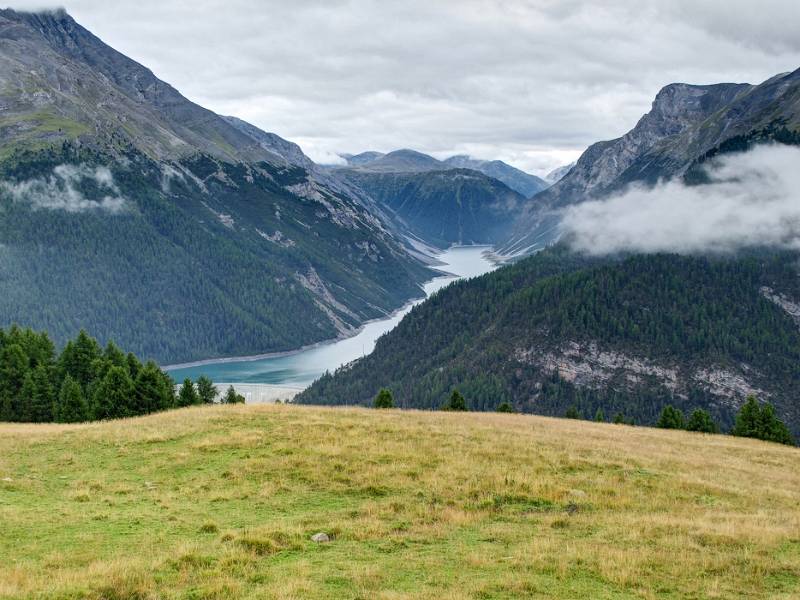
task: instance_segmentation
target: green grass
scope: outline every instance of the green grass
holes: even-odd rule
[[[133,420],[78,426],[1,425],[0,433],[0,598],[796,598],[800,592],[800,450],[750,440],[517,415],[457,414],[268,406],[192,408]],[[330,543],[316,544],[309,537],[322,530],[333,538]]]

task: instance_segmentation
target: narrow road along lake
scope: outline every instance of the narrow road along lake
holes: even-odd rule
[[[355,336],[288,354],[261,358],[222,359],[184,367],[168,369],[172,377],[179,382],[188,377],[195,380],[201,375],[206,375],[216,382],[284,385],[305,388],[327,370],[332,372],[338,367],[371,352],[378,338],[395,327],[414,305],[423,300],[417,300],[389,317],[369,322]],[[484,255],[490,248],[486,246],[454,246],[436,257],[443,264],[437,268],[453,275],[433,279],[423,286],[427,296],[461,278],[477,276],[492,270],[495,265]]]

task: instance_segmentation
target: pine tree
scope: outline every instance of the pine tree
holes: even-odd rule
[[[34,368],[33,375],[34,393],[32,399],[30,411],[30,419],[34,422],[51,422],[55,419],[53,414],[55,399],[55,395],[52,383],[50,370],[42,364]]]
[[[67,374],[62,384],[56,407],[56,420],[63,423],[84,422],[89,418],[87,407],[80,384]]]
[[[622,412],[617,412],[613,418],[613,422],[616,424],[624,424],[625,422],[625,418]]]
[[[686,430],[691,431],[709,433],[718,433],[719,429],[718,425],[713,420],[710,414],[703,409],[697,408],[691,414],[686,424]]]
[[[221,403],[228,404],[234,404],[245,403],[245,398],[241,395],[236,392],[233,386],[229,386],[223,399]]]
[[[186,378],[181,387],[178,396],[178,406],[183,407],[199,404],[200,403],[200,399],[197,393],[194,385],[190,378]]]
[[[512,413],[516,412],[512,404],[506,401],[501,403],[497,406],[496,411],[502,413]]]
[[[9,421],[19,421],[22,417],[22,407],[20,403],[20,395],[29,367],[29,359],[19,344],[13,343],[5,346],[0,354],[0,413],[0,420]]]
[[[373,403],[373,407],[378,409],[389,408],[394,408],[394,402],[393,397],[390,390],[383,388],[385,389],[381,389],[374,399]]]
[[[96,419],[110,419],[127,417],[134,414],[134,389],[126,368],[114,365],[110,367],[104,379],[93,390],[92,416]]]
[[[761,425],[761,411],[755,396],[750,395],[740,409],[736,418],[734,427],[731,433],[735,436],[757,438],[759,437]]]
[[[595,414],[594,420],[597,422],[605,422],[605,417],[603,409],[599,406]]]
[[[201,403],[210,404],[214,403],[215,400],[218,393],[218,390],[209,377],[202,375],[197,379],[197,391]]]
[[[669,429],[684,429],[684,416],[682,412],[670,405],[666,405],[663,409],[656,426],[660,428]]]
[[[447,403],[444,405],[443,410],[452,411],[467,411],[468,409],[465,398],[457,390],[453,390],[449,399]]]
[[[760,423],[760,439],[789,445],[793,444],[793,439],[786,425],[777,417],[773,405],[767,403],[761,408]]]
[[[102,356],[98,343],[82,329],[75,340],[68,342],[63,350],[59,362],[63,375],[69,374],[85,389],[94,376],[94,361]]]
[[[579,412],[576,406],[572,405],[566,410],[565,414],[565,418],[572,419],[580,419],[581,417]]]
[[[164,380],[162,373],[155,363],[150,360],[140,371],[134,383],[134,394],[133,413],[138,414],[145,414],[170,408],[172,404],[172,393]]]
[[[28,422],[32,422],[32,406],[35,393],[35,387],[32,372],[28,371],[26,375],[16,403],[17,409],[17,413],[14,421]]]

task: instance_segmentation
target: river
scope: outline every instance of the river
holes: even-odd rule
[[[257,358],[249,357],[203,361],[198,364],[166,368],[176,382],[188,377],[195,380],[202,375],[206,375],[216,382],[282,385],[303,388],[310,384],[327,370],[332,372],[338,367],[371,352],[374,348],[376,340],[383,334],[393,329],[420,299],[409,304],[389,317],[369,322],[354,336],[290,353]],[[426,297],[459,279],[476,276],[493,270],[494,265],[486,256],[489,246],[454,246],[435,257],[443,264],[436,268],[451,274],[428,281],[424,286]]]

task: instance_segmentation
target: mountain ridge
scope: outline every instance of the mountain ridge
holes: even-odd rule
[[[362,194],[317,168],[296,145],[240,121],[231,122],[193,103],[141,65],[106,45],[63,11],[32,13],[0,10],[0,206],[0,241],[5,249],[0,305],[4,320],[49,330],[59,344],[85,327],[103,341],[113,338],[142,356],[170,362],[287,350],[354,332],[364,321],[384,315],[422,294],[420,284],[434,274]]]

